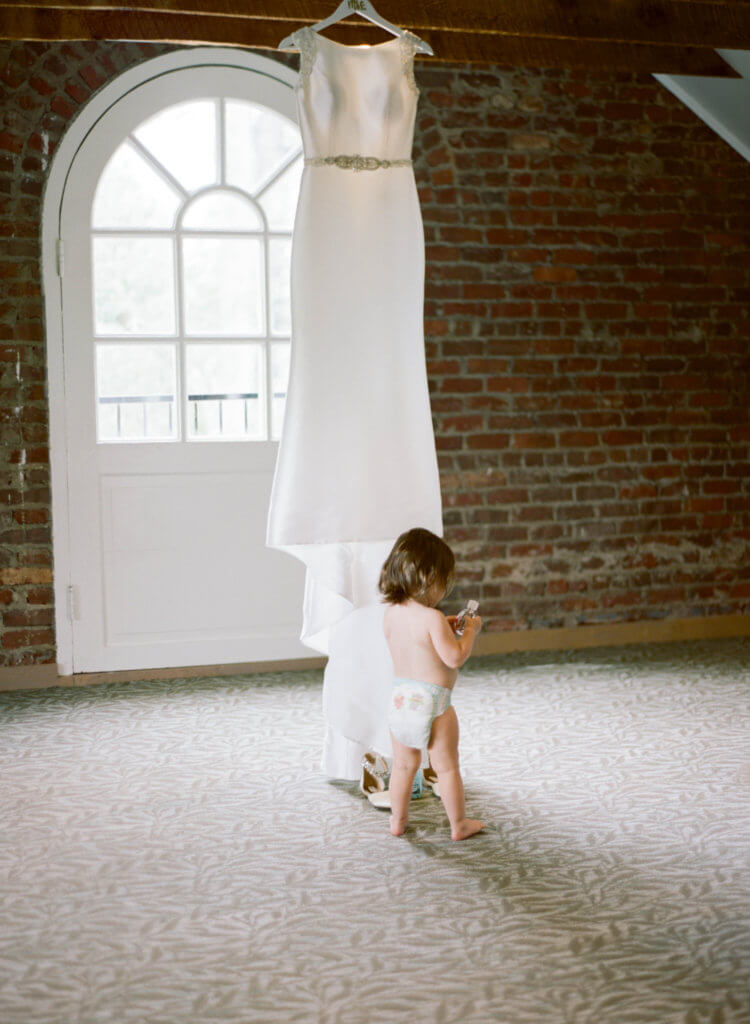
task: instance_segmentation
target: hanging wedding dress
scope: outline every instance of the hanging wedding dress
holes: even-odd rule
[[[411,158],[418,93],[413,71],[416,37],[407,34],[377,45],[340,45],[305,26],[292,36],[302,56],[296,94],[305,158],[293,236],[291,274],[292,334],[290,380],[268,518],[267,544],[297,556],[307,565],[301,640],[329,657],[322,687],[326,727],[321,768],[330,777],[357,779],[365,749],[392,754],[386,719],[394,669],[382,631],[383,609],[377,589],[380,568],[399,533],[420,525],[442,536],[441,500],[426,373],[423,328],[424,266],[423,226]]]

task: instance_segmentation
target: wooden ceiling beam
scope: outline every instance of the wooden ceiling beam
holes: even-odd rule
[[[145,41],[165,41],[183,44],[218,44],[276,50],[279,41],[289,32],[289,23],[240,18],[129,11],[71,11],[0,6],[0,39],[61,40],[115,39]],[[422,34],[432,46],[438,61],[513,66],[549,67],[673,74],[687,74],[738,77],[734,71],[711,50],[681,47],[581,43],[576,41],[530,40],[492,35],[428,30]]]
[[[710,48],[750,49],[750,1],[736,0],[502,0],[461,0],[460,5],[442,0],[412,0],[391,11],[381,4],[383,16],[416,32],[430,29],[493,34],[512,37],[676,46],[680,45]],[[332,0],[171,0],[134,0],[126,4],[105,3],[100,0],[15,0],[8,8],[72,11],[178,13],[291,23],[294,27],[324,19],[332,10]],[[354,16],[332,30],[361,34],[368,42],[369,22]]]
[[[0,40],[126,40],[238,46],[274,50],[291,27],[287,20],[149,11],[46,8],[0,4]],[[698,75],[731,78],[741,77],[712,50],[698,47],[583,41],[575,39],[529,38],[485,32],[452,31],[427,29],[418,33],[431,44],[437,61],[488,65],[563,68],[586,70]],[[382,30],[363,25],[358,29],[356,41],[382,41]],[[343,41],[354,41],[346,34],[348,26],[337,25],[328,35]]]

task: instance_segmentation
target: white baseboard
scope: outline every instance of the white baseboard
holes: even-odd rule
[[[734,614],[719,616],[625,622],[565,628],[537,629],[481,634],[475,647],[475,654],[479,656],[531,650],[565,650],[589,647],[669,642],[750,635],[750,615]],[[61,686],[70,687],[93,685],[106,682],[126,682],[139,680],[206,677],[317,669],[322,669],[327,661],[323,656],[295,660],[175,667],[171,668],[127,670],[61,675],[54,664],[0,667],[0,692]]]
[[[4,691],[45,688],[54,686],[75,687],[93,685],[108,682],[127,682],[143,680],[206,677],[317,669],[322,669],[327,661],[323,656],[302,659],[193,666],[181,666],[166,668],[125,670],[59,675],[58,666],[52,665],[8,667],[0,667],[0,692]]]
[[[731,614],[721,616],[695,617],[665,620],[649,620],[560,628],[554,628],[480,634],[474,649],[476,655],[500,654],[514,651],[539,650],[562,650],[613,645],[617,646],[644,643],[658,643],[750,635],[750,615]]]

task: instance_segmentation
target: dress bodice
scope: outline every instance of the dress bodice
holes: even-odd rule
[[[344,154],[359,154],[386,160],[407,160],[411,155],[419,90],[414,79],[413,62],[418,40],[409,32],[380,44],[359,46],[339,44],[305,26],[294,33],[293,38],[301,54],[299,80],[296,88],[299,122],[306,158],[321,158]]]

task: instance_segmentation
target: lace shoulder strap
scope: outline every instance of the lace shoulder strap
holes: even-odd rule
[[[299,72],[299,77],[300,85],[304,81],[309,78],[314,62],[316,45],[315,40],[316,33],[308,26],[304,26],[293,33],[292,38],[300,53],[301,58]]]
[[[400,37],[400,48],[402,67],[408,84],[411,90],[418,96],[420,92],[414,76],[414,56],[419,46],[420,40],[406,29]]]

